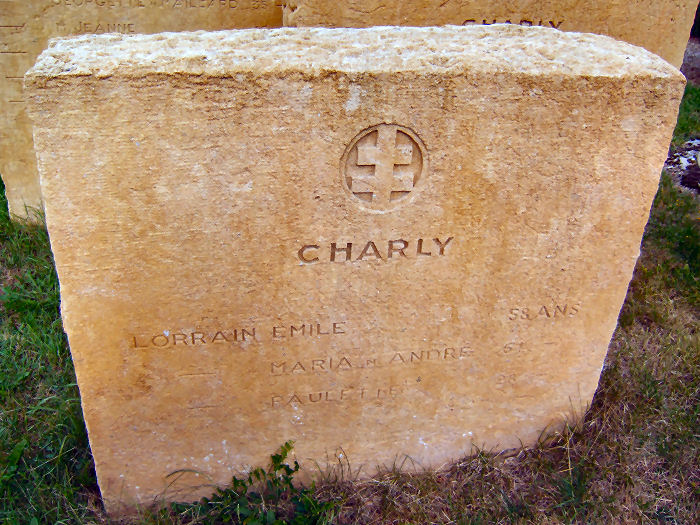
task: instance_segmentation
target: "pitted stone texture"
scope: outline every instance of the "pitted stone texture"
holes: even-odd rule
[[[189,499],[211,492],[210,483],[226,484],[233,473],[264,463],[279,445],[290,438],[307,475],[343,460],[365,475],[408,454],[417,465],[436,467],[480,447],[502,449],[533,443],[541,433],[581,414],[591,399],[632,271],[685,83],[679,71],[643,49],[600,36],[512,26],[470,28],[279,29],[181,35],[82,37],[54,42],[27,76],[47,218],[61,286],[63,318],[74,361],[99,482],[108,508],[115,513],[158,498]]]
[[[450,0],[351,0],[340,2],[333,0],[289,0],[285,2],[284,25],[291,26],[364,27],[379,25],[427,26],[447,24],[470,25],[505,23],[551,27],[567,31],[588,32],[608,35],[646,48],[680,68],[697,6],[697,0]]]
[[[154,33],[164,31],[231,29],[241,27],[279,27],[282,23],[282,6],[277,0],[10,0],[0,1],[0,136],[0,174],[5,184],[10,212],[14,217],[34,221],[38,216],[26,207],[40,209],[42,203],[32,139],[31,125],[25,111],[25,102],[22,90],[22,78],[45,47],[49,38],[74,34],[118,32],[123,33]]]

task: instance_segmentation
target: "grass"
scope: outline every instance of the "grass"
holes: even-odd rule
[[[2,278],[0,315],[0,523],[75,523],[90,515],[98,493],[71,360],[59,315],[58,287],[46,231],[43,227],[16,225],[9,220],[3,190],[0,202],[0,270]]]
[[[700,210],[697,197],[681,189],[664,174],[654,204],[638,262],[593,403],[583,421],[509,457],[480,451],[443,471],[404,475],[398,468],[389,469],[367,482],[330,480],[306,490],[293,485],[295,467],[285,464],[287,448],[272,456],[270,467],[250,479],[238,480],[209,499],[190,505],[177,505],[145,513],[133,523],[147,524],[242,523],[452,523],[456,524],[517,523],[626,523],[695,524],[700,513],[700,334]],[[57,283],[45,228],[10,223],[3,191],[0,204],[0,523],[12,524],[69,523],[109,523],[102,510],[69,353],[59,318]],[[700,136],[700,87],[688,86],[673,144]]]
[[[698,130],[700,130],[700,86],[689,83],[688,82],[680,109],[676,128],[674,131],[673,144],[677,146],[693,138],[698,137]]]

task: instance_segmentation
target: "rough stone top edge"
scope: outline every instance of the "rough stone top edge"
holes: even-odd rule
[[[248,29],[210,32],[205,31],[140,35],[103,34],[53,39],[26,76],[28,85],[35,78],[85,76],[106,77],[110,76],[141,77],[156,74],[181,74],[223,77],[239,73],[282,74],[295,72],[314,75],[327,71],[371,74],[405,72],[448,75],[479,71],[517,73],[525,75],[546,75],[614,77],[639,76],[682,77],[676,68],[647,50],[606,36],[583,33],[563,32],[550,28],[497,24],[477,27],[449,26],[431,27],[313,28]]]

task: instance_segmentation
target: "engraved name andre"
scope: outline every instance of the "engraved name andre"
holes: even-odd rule
[[[451,235],[429,239],[420,238],[416,240],[395,239],[382,242],[369,241],[357,243],[349,242],[343,243],[339,242],[306,244],[301,246],[297,251],[297,257],[302,263],[309,264],[321,262],[357,262],[374,260],[379,261],[392,259],[430,257],[438,257],[445,256],[447,248],[455,240]]]
[[[290,360],[279,359],[270,363],[270,376],[284,375],[313,374],[319,373],[338,372],[361,369],[373,369],[385,367],[392,367],[402,365],[415,365],[425,362],[452,362],[474,358],[474,352],[470,344],[465,344],[452,347],[444,347],[420,350],[406,350],[390,352],[383,355],[377,355],[362,358],[340,355],[335,357],[325,356],[317,356],[299,360],[294,359]]]

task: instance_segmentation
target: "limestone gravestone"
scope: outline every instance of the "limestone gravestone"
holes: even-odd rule
[[[32,220],[36,218],[26,207],[41,208],[41,197],[31,134],[31,125],[27,117],[22,89],[22,77],[46,45],[48,38],[73,34],[118,32],[127,34],[202,29],[221,29],[243,27],[280,26],[282,22],[281,0],[6,0],[0,2],[0,136],[0,173],[5,184],[10,212],[17,217]]]
[[[192,499],[228,482],[232,474],[265,463],[282,442],[293,438],[297,455],[307,473],[345,459],[363,474],[408,455],[416,465],[437,467],[478,447],[504,449],[534,442],[542,432],[580,415],[590,402],[632,271],[674,124],[685,80],[675,68],[643,49],[602,36],[514,26],[451,28],[287,29],[170,35],[86,36],[54,41],[26,77],[48,225],[61,286],[63,322],[69,339],[100,485],[108,509],[114,512],[158,499]]]
[[[456,0],[349,0],[342,2],[331,0],[287,0],[285,4],[284,24],[290,26],[364,27],[375,25],[398,25],[425,26],[446,24],[471,25],[506,23],[557,28],[566,31],[589,32],[603,34],[647,48],[680,68],[697,6],[697,0]]]

